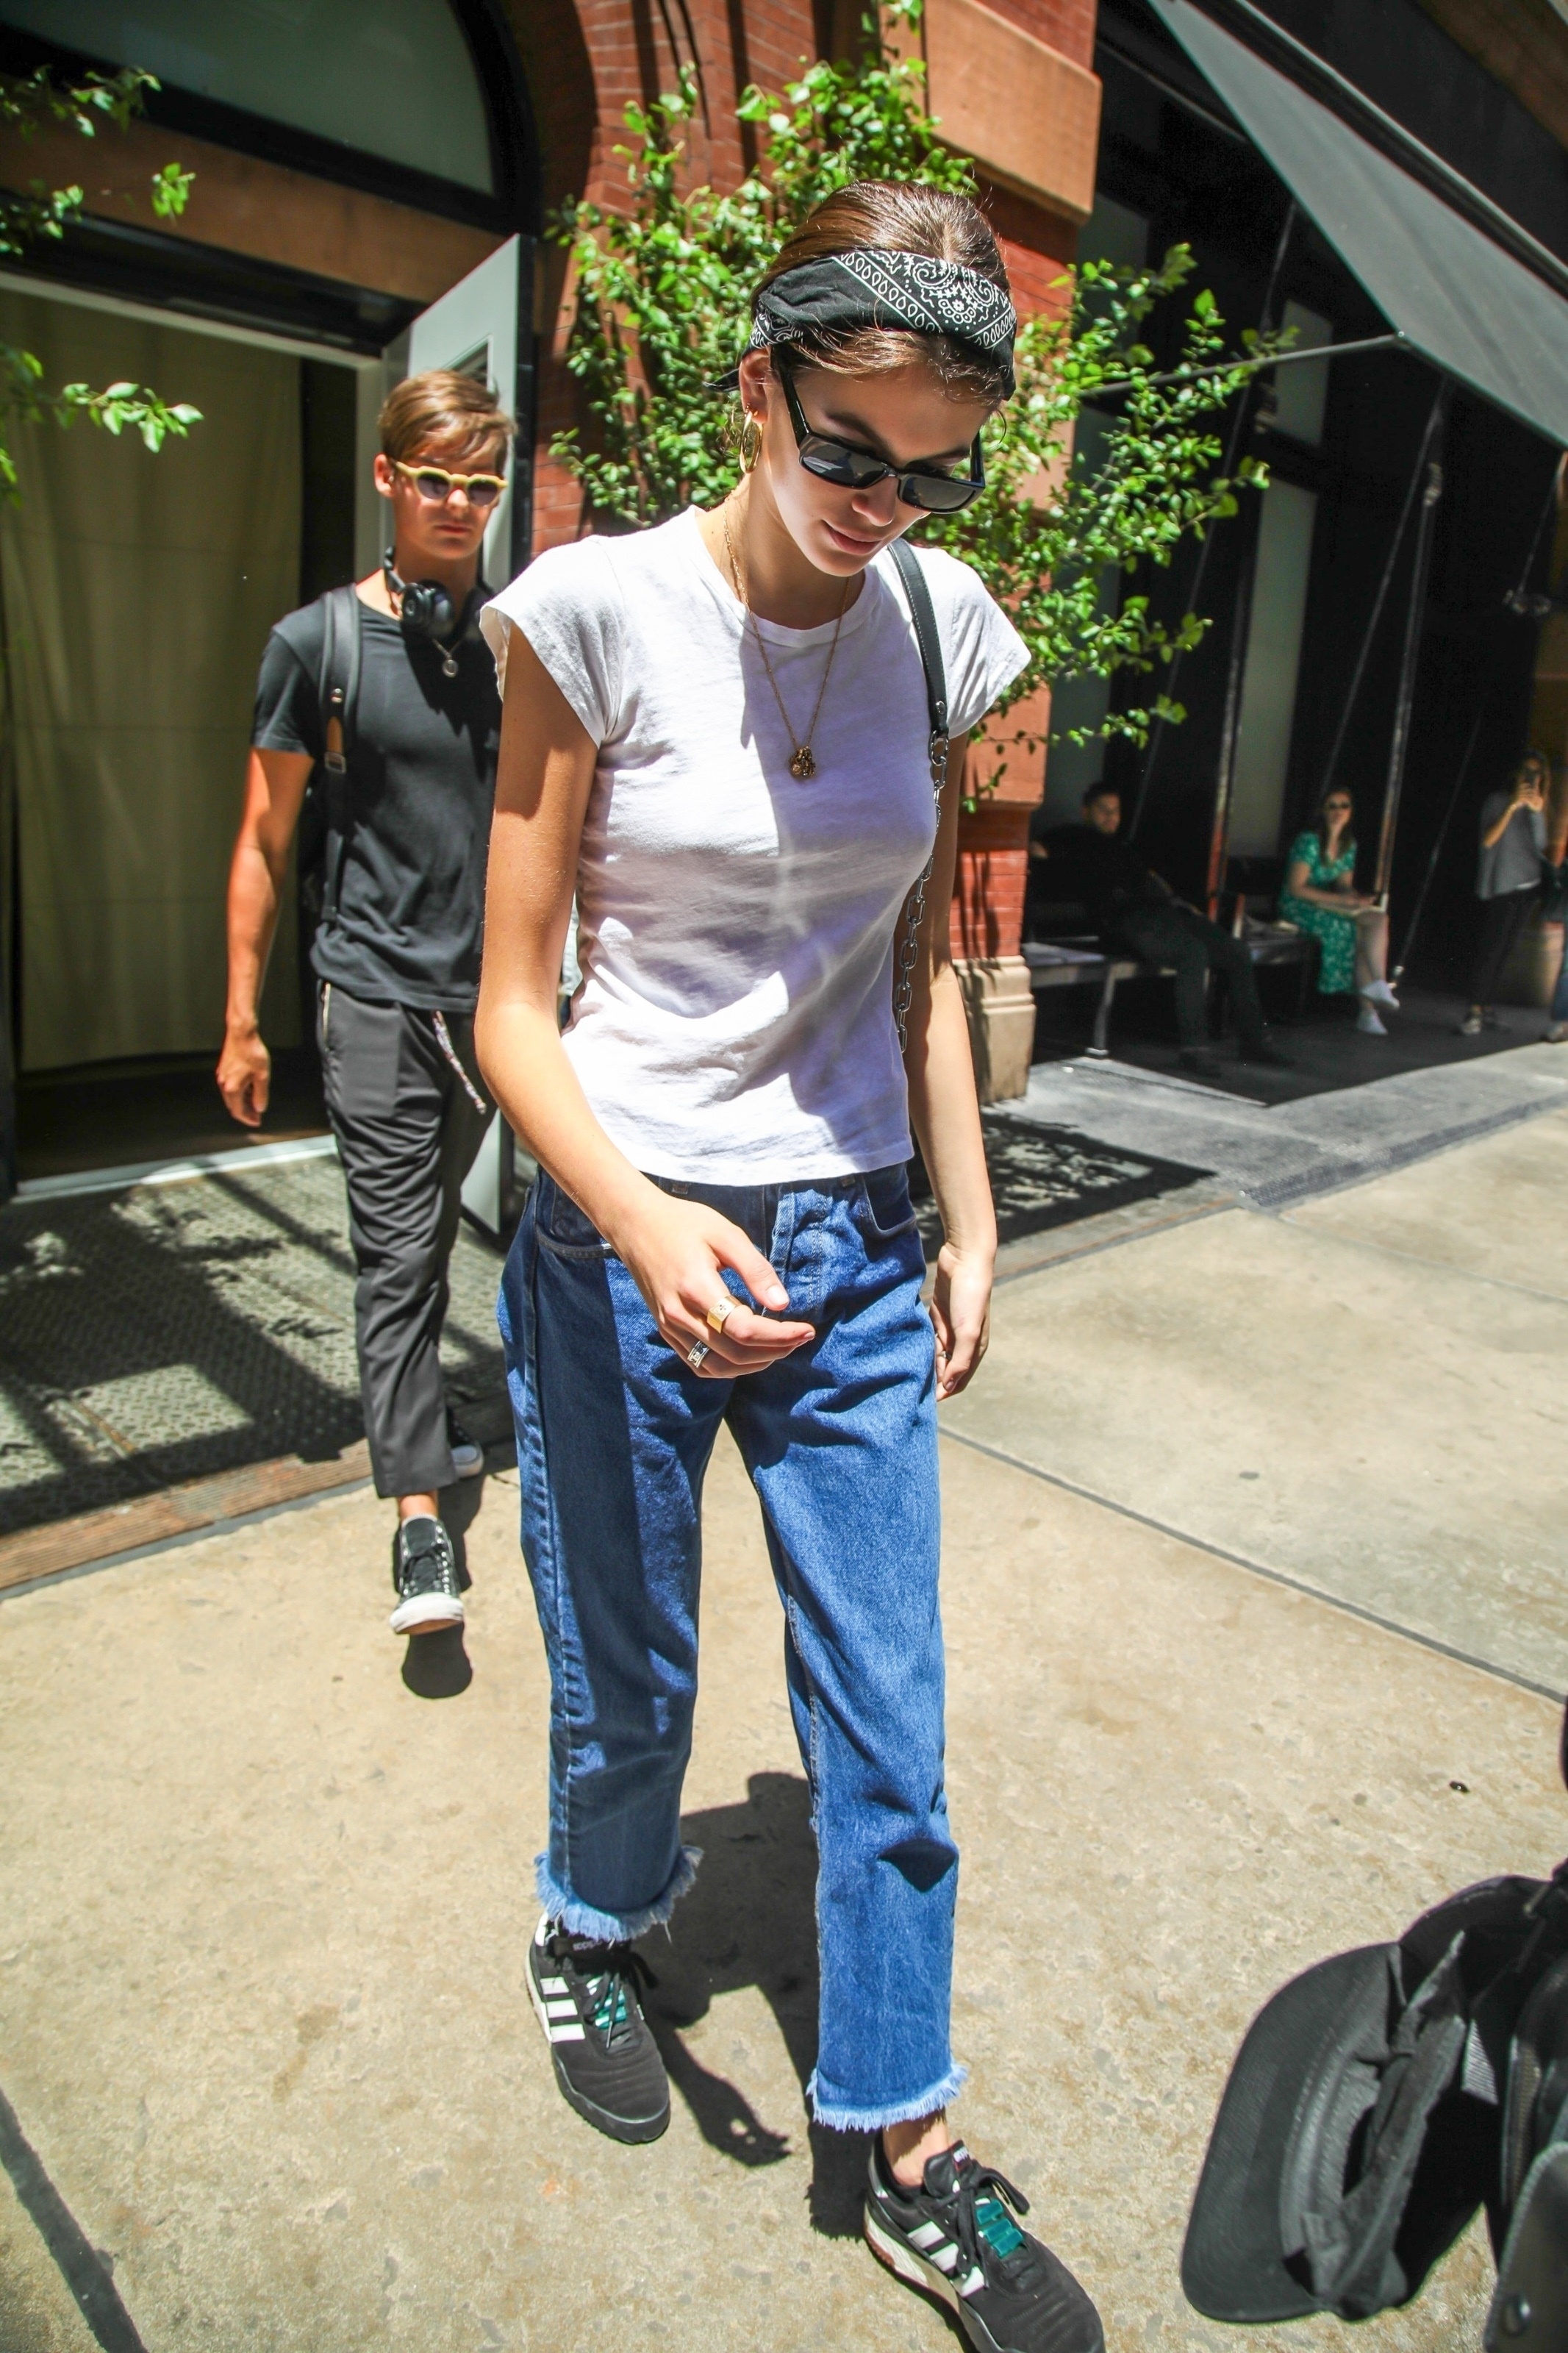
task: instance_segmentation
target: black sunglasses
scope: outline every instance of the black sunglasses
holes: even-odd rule
[[[925,470],[901,470],[879,458],[875,452],[816,431],[809,426],[788,372],[779,370],[803,467],[820,479],[842,487],[863,491],[892,477],[898,498],[905,504],[935,513],[956,513],[970,505],[986,487],[980,439],[976,435],[971,454],[972,477],[968,478]]]

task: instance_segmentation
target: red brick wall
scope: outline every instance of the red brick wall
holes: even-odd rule
[[[973,815],[961,816],[958,860],[950,923],[951,952],[959,958],[991,958],[1017,955],[1021,940],[1027,875],[1027,807],[982,805]]]

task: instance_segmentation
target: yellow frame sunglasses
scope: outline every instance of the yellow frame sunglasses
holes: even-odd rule
[[[477,507],[493,506],[506,488],[505,477],[489,472],[455,473],[433,465],[414,467],[402,460],[394,460],[394,470],[409,480],[425,501],[434,503],[445,503],[456,489],[463,490],[471,504]]]

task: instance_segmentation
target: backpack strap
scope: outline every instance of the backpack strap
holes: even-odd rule
[[[893,542],[890,551],[909,602],[924,673],[933,760],[937,735],[947,740],[948,712],[944,664],[933,606],[919,557],[902,538]]]
[[[357,591],[352,584],[327,592],[323,596],[323,644],[318,687],[324,746],[322,765],[331,776],[347,775],[347,753],[353,742],[361,663],[362,643]]]
[[[350,786],[348,761],[354,741],[362,655],[361,600],[353,583],[331,589],[323,596],[323,641],[318,689],[324,750],[321,764],[329,780],[339,780],[339,848],[329,891],[324,895],[322,915],[337,910],[344,866],[353,827],[356,805]]]
[[[889,551],[907,596],[924,674],[929,722],[928,754],[938,829],[940,833],[949,750],[947,687],[940,637],[930,591],[919,558],[903,539],[894,541]],[[907,1029],[919,950],[919,934],[925,917],[926,894],[934,859],[934,850],[906,900],[895,958],[893,1008],[900,1051],[907,1049]]]

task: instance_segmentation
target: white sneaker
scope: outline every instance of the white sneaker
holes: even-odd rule
[[[1386,1038],[1388,1033],[1384,1025],[1370,1003],[1363,1002],[1356,1022],[1357,1031],[1362,1034]]]
[[[1363,999],[1395,1011],[1399,1010],[1398,999],[1391,984],[1385,978],[1369,983],[1360,993]]]

